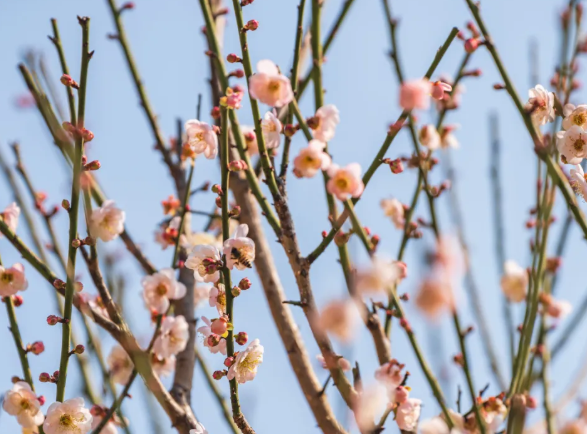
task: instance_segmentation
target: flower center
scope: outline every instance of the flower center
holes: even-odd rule
[[[347,189],[349,184],[346,178],[345,178],[339,177],[341,178],[336,179],[335,183],[338,188],[342,190],[346,190]]]
[[[582,138],[578,138],[573,144],[574,149],[578,152],[581,152],[586,143]]]
[[[59,422],[60,425],[66,427],[73,427],[75,426],[75,422],[72,416],[68,414],[65,414],[61,416]]]
[[[13,274],[9,272],[4,272],[0,277],[0,281],[3,283],[9,284],[10,283],[14,280],[14,278]]]
[[[252,373],[260,362],[261,355],[253,355],[253,356],[249,354],[239,363],[239,369],[244,370],[246,370]]]
[[[204,133],[202,132],[200,132],[195,134],[195,140],[198,141],[204,141]]]
[[[587,115],[584,113],[580,113],[573,116],[573,123],[579,126],[581,126],[585,123],[587,119],[586,120]]]
[[[217,297],[217,303],[222,306],[226,306],[226,296],[225,292],[221,292],[223,293],[219,293]]]
[[[161,296],[165,296],[167,293],[167,286],[161,283],[157,286],[155,291],[157,295]]]
[[[304,160],[305,164],[309,166],[313,165],[313,163],[317,160],[312,157],[313,156],[307,155]]]
[[[30,403],[27,399],[24,399],[20,402],[20,406],[23,411],[26,411],[30,409],[31,407]]]
[[[277,93],[280,89],[281,85],[279,81],[275,80],[273,80],[269,82],[268,87],[269,91],[273,94]]]

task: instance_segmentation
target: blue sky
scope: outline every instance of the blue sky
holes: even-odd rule
[[[127,212],[127,228],[158,267],[165,267],[172,259],[153,242],[153,233],[162,216],[159,202],[173,192],[171,181],[152,146],[153,141],[118,44],[105,38],[114,28],[106,2],[48,1],[1,2],[0,7],[0,77],[0,151],[11,156],[7,144],[17,139],[36,187],[49,193],[50,204],[69,196],[68,176],[37,111],[15,109],[14,100],[26,90],[16,66],[28,48],[44,54],[59,91],[59,65],[52,45],[46,36],[51,33],[50,18],[57,18],[73,78],[79,77],[81,33],[75,15],[91,16],[91,47],[96,51],[90,65],[86,124],[95,134],[87,155],[102,162],[99,176],[107,195]],[[483,69],[483,77],[468,80],[461,110],[448,115],[448,122],[461,125],[456,134],[462,146],[452,156],[457,169],[456,188],[463,205],[473,268],[505,369],[507,348],[502,319],[498,267],[494,256],[489,170],[488,115],[494,111],[499,117],[502,142],[502,166],[506,221],[506,256],[526,265],[529,260],[528,242],[532,234],[523,227],[534,198],[535,158],[525,130],[507,94],[491,87],[501,80],[488,54],[482,48],[474,55],[470,66]],[[325,101],[338,106],[342,119],[330,148],[335,163],[368,165],[384,139],[387,126],[398,117],[397,82],[387,55],[390,45],[380,0],[357,0],[340,31],[324,65]],[[204,94],[203,120],[209,120],[208,68],[197,0],[141,1],[123,18],[138,66],[165,137],[175,136],[177,118],[194,118],[198,93]],[[249,274],[254,287],[236,302],[237,328],[260,340],[266,346],[265,360],[255,381],[240,388],[243,410],[258,433],[319,432],[289,366],[256,276]],[[559,39],[557,15],[563,3],[544,0],[484,1],[483,14],[519,92],[524,96],[530,84],[529,45],[535,39],[539,52],[539,80],[547,86],[558,53]],[[453,26],[463,27],[470,16],[464,0],[392,2],[394,13],[400,20],[398,35],[406,77],[420,77]],[[268,57],[287,71],[291,63],[297,6],[297,0],[258,1],[245,9],[245,19],[257,19],[261,27],[249,36],[249,49],[254,62]],[[24,305],[18,310],[24,341],[44,340],[48,351],[32,360],[33,375],[57,369],[61,330],[46,326],[45,316],[56,313],[50,288],[31,270]],[[395,256],[401,234],[384,218],[378,204],[383,197],[396,197],[408,203],[417,178],[411,170],[396,176],[381,167],[356,208],[364,224],[381,236],[380,252]],[[292,177],[287,187],[302,251],[307,254],[320,241],[320,232],[329,227],[320,178],[297,180]],[[409,302],[406,308],[418,336],[434,367],[448,378],[447,398],[455,402],[457,385],[465,386],[463,377],[451,362],[457,344],[450,322],[428,323]],[[119,242],[100,246],[102,251],[123,252],[118,267],[127,281],[126,301],[136,336],[148,339],[148,316],[139,297],[141,272]],[[584,243],[574,227],[560,277],[559,294],[577,305],[585,290],[582,272]],[[311,270],[316,300],[320,305],[347,292],[332,245]],[[409,366],[412,395],[424,400],[424,418],[439,412],[402,332],[397,329],[392,338],[392,355]],[[582,340],[574,339],[553,366],[553,396],[560,396],[583,360]],[[199,372],[195,374],[193,408],[212,434],[227,430]],[[423,255],[432,244],[432,233],[425,233],[424,239],[410,243],[406,259],[410,273],[400,290],[413,294],[422,272]],[[0,339],[6,355],[0,359],[0,390],[9,389],[11,376],[21,372],[4,315],[0,313]],[[369,335],[363,330],[351,347],[336,347],[351,359],[359,361],[364,378],[370,378],[377,362]],[[468,339],[477,389],[490,382],[490,393],[496,393],[476,332]],[[124,408],[136,432],[151,432],[138,382]],[[297,289],[282,249],[276,243],[274,251],[288,299],[296,299]],[[197,161],[194,185],[220,181],[217,163],[201,159]],[[436,72],[453,75],[464,52],[458,41],[449,50]],[[229,14],[224,53],[239,52],[235,21]],[[387,154],[393,158],[411,153],[410,137],[402,132]],[[302,313],[293,310],[311,355],[318,354]],[[324,29],[328,29],[343,2],[331,0],[324,6]],[[20,259],[5,239],[0,239],[0,254],[7,265]],[[441,229],[452,232],[446,197],[439,200]],[[193,198],[192,209],[210,210],[214,198],[204,195]],[[0,415],[0,432],[16,432],[16,422],[5,414]],[[79,378],[75,372],[68,383],[67,397],[79,396]],[[0,182],[0,208],[13,200],[3,178]],[[62,212],[56,220],[63,244],[67,236],[67,220]],[[464,325],[474,320],[464,297],[460,306]],[[313,114],[313,98],[305,96],[300,107],[306,116]],[[366,262],[361,246],[352,242],[350,249],[357,262]],[[329,395],[342,420],[348,416],[332,389]],[[239,112],[241,124],[253,122],[247,102]],[[55,391],[53,385],[39,385],[37,390],[51,401]],[[217,370],[223,365],[220,357],[208,355],[209,364]],[[294,139],[293,154],[304,145],[302,136]],[[420,204],[416,214],[428,218],[427,206]],[[574,103],[584,102],[584,91],[578,91]],[[113,341],[102,333],[103,344],[109,349]],[[556,211],[562,222],[564,207],[559,202]],[[162,414],[163,432],[172,432]],[[206,306],[196,314],[211,315],[211,309]],[[440,170],[435,170],[434,182],[442,181]],[[194,218],[194,231],[205,223]],[[327,375],[315,364],[321,380]],[[28,239],[23,224],[18,232]],[[553,230],[556,238],[560,223]]]

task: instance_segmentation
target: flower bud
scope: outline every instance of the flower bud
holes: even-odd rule
[[[207,343],[209,347],[213,347],[217,346],[220,342],[221,338],[216,334],[210,334],[207,339]]]
[[[215,203],[218,208],[222,208],[222,199],[219,195],[215,200]]]
[[[62,208],[68,211],[70,210],[70,202],[68,200],[64,199],[63,199],[61,204]]]
[[[214,334],[222,336],[228,329],[228,318],[223,316],[213,321],[211,325],[211,332]]]
[[[227,376],[227,371],[225,370],[222,371],[218,370],[213,372],[213,377],[215,380],[219,380],[225,376],[226,374]]]
[[[231,290],[231,294],[236,298],[236,297],[240,296],[241,292],[241,290],[238,286],[234,286]]]
[[[50,382],[51,381],[51,377],[48,373],[44,372],[39,375],[39,381],[42,383]]]
[[[231,367],[234,362],[234,357],[227,357],[224,361],[224,365],[229,368]]]
[[[306,119],[306,122],[309,128],[313,129],[317,129],[320,125],[320,118],[315,116],[316,117],[311,117]]]
[[[20,307],[24,302],[23,297],[19,295],[13,295],[12,298],[13,303],[15,307]]]
[[[240,289],[245,290],[246,290],[250,289],[252,285],[250,279],[245,277],[246,278],[241,279],[238,285]]]
[[[493,85],[494,90],[501,90],[505,89],[505,85],[500,83],[497,83]]]
[[[33,353],[34,355],[38,355],[44,352],[45,348],[43,342],[41,341],[37,341],[32,344],[27,345],[27,351]]]
[[[121,6],[120,11],[127,10],[131,10],[135,8],[135,3],[133,2],[126,2]]]
[[[243,78],[245,74],[243,70],[242,69],[238,69],[229,73],[229,76],[237,78]]]
[[[211,191],[214,193],[219,194],[217,195],[222,195],[223,193],[221,186],[218,184],[214,184],[212,187]]]
[[[93,140],[94,136],[93,132],[84,128],[83,127],[80,131],[82,139],[85,141],[83,142],[89,142]]]
[[[73,351],[73,353],[80,355],[84,353],[85,349],[84,345],[78,344]]]
[[[526,397],[526,407],[530,409],[534,409],[537,408],[538,404],[537,400],[533,397],[528,395]]]
[[[241,207],[237,205],[232,208],[233,209],[229,212],[229,216],[234,217],[238,217],[241,213]]]
[[[252,4],[254,0],[241,0],[241,3],[240,3],[242,7]]]
[[[75,126],[69,122],[63,122],[62,125],[63,129],[67,131],[68,132],[73,134],[77,132],[77,130]]]
[[[96,240],[93,238],[89,236],[85,238],[82,241],[83,244],[89,246],[93,246],[96,244]]]
[[[233,160],[235,161],[231,161],[228,165],[228,170],[236,172],[248,169],[248,166],[244,160]]]
[[[246,30],[254,31],[258,29],[259,24],[257,20],[250,20],[244,25],[243,29]]]
[[[78,239],[74,239],[71,244],[73,248],[78,248],[82,245],[82,241]]]
[[[40,405],[43,406],[45,404],[46,400],[46,398],[42,395],[41,395],[37,397],[37,399]]]
[[[284,133],[286,137],[293,137],[293,136],[299,129],[299,125],[293,126],[295,125],[290,124],[286,124],[284,128]]]
[[[83,287],[83,283],[78,281],[74,283],[74,288],[75,292],[79,292],[83,291],[84,285]]]
[[[51,381],[56,383],[58,381],[60,373],[57,369],[53,374],[52,377]]]
[[[101,165],[101,163],[97,160],[95,160],[91,162],[85,165],[84,164],[83,170],[86,171],[94,171],[100,169]]]
[[[466,52],[469,53],[473,53],[479,47],[480,43],[479,39],[475,38],[470,38],[465,41],[464,47]]]
[[[53,326],[60,322],[60,318],[54,315],[49,315],[46,320],[48,325]]]
[[[211,111],[211,113],[210,114],[213,119],[218,119],[221,117],[220,108],[217,106],[215,106]]]
[[[236,334],[234,338],[236,343],[241,346],[246,344],[248,340],[248,334],[245,332],[238,332],[240,333]]]
[[[389,164],[390,169],[393,174],[398,174],[403,172],[404,170],[403,162],[398,158],[399,159],[392,160]]]
[[[79,89],[79,84],[72,79],[72,77],[64,73],[60,79],[60,80],[62,84],[68,87],[71,87],[75,89]]]
[[[228,63],[237,63],[242,62],[242,59],[240,57],[233,53],[229,53],[231,54],[228,54],[226,60],[227,58]]]

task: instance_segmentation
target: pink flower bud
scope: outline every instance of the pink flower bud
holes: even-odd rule
[[[240,57],[233,53],[229,54],[228,53],[226,60],[230,63],[237,63],[242,62],[242,59]]]
[[[234,160],[229,163],[228,168],[229,171],[233,171],[235,172],[244,170],[248,169],[248,166],[244,160]]]
[[[409,395],[409,392],[407,388],[403,386],[398,386],[395,391],[395,401],[400,404],[404,402],[408,399]]]
[[[222,199],[219,195],[215,200],[215,203],[218,208],[222,208]]]
[[[62,125],[63,129],[72,134],[77,132],[77,130],[75,126],[69,122],[63,122]]]
[[[73,87],[71,88],[79,89],[79,84],[68,75],[64,73],[60,79],[60,80],[62,84],[68,87]]]
[[[227,331],[228,327],[228,320],[227,318],[223,316],[213,321],[211,325],[211,332],[214,334],[218,335],[222,335]]]
[[[220,342],[221,339],[219,335],[215,334],[210,334],[207,339],[207,343],[209,347],[213,347],[217,346]]]
[[[224,377],[227,373],[224,369],[224,371],[216,370],[218,371],[214,371],[213,376],[213,377],[215,380],[219,380]]]
[[[444,99],[445,95],[445,92],[449,92],[452,91],[452,86],[446,83],[439,81],[437,81],[432,84],[431,91],[431,96],[436,100],[440,100]]]
[[[135,8],[135,3],[133,2],[127,2],[123,4],[120,9],[121,11],[124,10],[131,10]]]
[[[530,409],[534,409],[537,408],[538,404],[537,399],[532,396],[528,396],[530,395],[526,396],[526,407]]]
[[[97,160],[95,160],[91,162],[85,165],[84,164],[83,170],[86,171],[94,171],[100,169],[101,165],[101,163]]]
[[[473,53],[479,47],[480,43],[479,39],[475,38],[470,38],[465,41],[464,47],[466,52],[469,53]]]
[[[397,267],[399,272],[399,276],[397,276],[401,279],[405,279],[406,278],[408,274],[407,269],[407,264],[404,262],[400,261],[396,261],[395,264]]]
[[[72,352],[79,355],[84,353],[85,352],[85,348],[84,345],[78,344]]]
[[[53,382],[57,382],[59,378],[60,372],[57,370],[53,373],[51,381]]]
[[[46,400],[46,398],[42,395],[41,395],[37,397],[37,399],[41,406],[43,406],[45,404]]]
[[[81,136],[85,142],[89,142],[93,140],[94,136],[93,132],[84,128],[82,128],[80,132],[81,134]]]
[[[234,338],[237,344],[242,346],[246,344],[248,340],[248,334],[245,332],[239,332]]]
[[[28,346],[27,350],[35,355],[38,355],[44,352],[45,348],[43,342],[41,341],[37,341]]]
[[[247,290],[251,288],[251,282],[249,278],[242,278],[238,285],[240,289],[245,290]]]
[[[241,295],[241,290],[238,286],[234,286],[231,291],[231,293],[235,298]]]
[[[234,357],[227,357],[224,362],[224,365],[229,368],[231,367],[234,362]]]
[[[51,380],[51,376],[47,373],[44,372],[39,375],[39,381],[42,383],[50,382]]]
[[[49,315],[46,320],[48,325],[53,326],[60,322],[60,318],[54,315]]]
[[[82,244],[81,240],[77,239],[74,239],[71,244],[72,247],[75,248],[79,248]]]
[[[218,184],[214,184],[212,187],[211,191],[214,193],[219,194],[217,195],[222,195],[223,193],[221,186]]]
[[[399,159],[392,160],[389,164],[390,169],[393,174],[398,174],[403,172],[404,170],[403,162],[398,158]]]
[[[257,20],[250,20],[244,25],[244,29],[247,30],[254,31],[258,29],[259,24]]]
[[[242,7],[252,4],[254,0],[241,0],[241,3],[240,3]]]
[[[242,69],[239,69],[232,71],[229,75],[236,78],[243,78],[245,74],[243,70]]]
[[[13,295],[12,297],[13,303],[15,307],[20,307],[24,302],[23,297],[19,295]]]

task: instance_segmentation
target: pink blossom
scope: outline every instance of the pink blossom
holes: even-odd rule
[[[379,417],[388,405],[388,400],[385,389],[379,385],[371,385],[364,390],[359,396],[353,408],[358,426],[361,432],[370,433],[374,431],[374,421],[376,417]]]
[[[527,111],[531,112],[531,117],[534,123],[539,126],[551,122],[555,119],[554,102],[554,95],[552,92],[548,92],[542,85],[536,85],[534,88],[529,90],[529,99],[525,107]]]
[[[583,200],[587,201],[587,180],[581,165],[577,164],[570,171],[570,183],[572,187],[576,194],[577,194],[583,198]]]
[[[243,270],[247,268],[251,268],[255,257],[255,245],[254,241],[246,236],[249,229],[247,224],[240,224],[232,237],[224,242],[223,250],[226,260],[226,266],[231,270],[235,267],[239,270]]]
[[[181,221],[181,217],[176,216],[167,222],[161,223],[158,229],[155,233],[155,242],[161,245],[162,250],[166,250],[169,246],[175,246],[177,239],[179,226]]]
[[[241,131],[243,135],[249,155],[255,155],[259,153],[258,144],[256,135],[254,127],[248,126],[241,126]]]
[[[209,304],[211,307],[215,307],[220,315],[224,314],[226,311],[226,299],[225,284],[218,283],[215,287],[210,288],[209,295]]]
[[[156,374],[160,377],[166,377],[170,376],[175,369],[176,361],[176,357],[173,355],[165,358],[161,358],[154,354],[151,360],[152,366]]]
[[[388,390],[397,388],[402,383],[404,376],[402,373],[403,365],[399,364],[396,359],[392,359],[379,367],[375,372],[375,378],[383,384]]]
[[[207,347],[209,351],[213,354],[215,354],[219,352],[224,355],[228,354],[227,353],[226,344],[226,339],[220,339],[218,345],[210,346],[207,338],[212,334],[211,327],[211,321],[207,317],[203,316],[201,318],[206,325],[198,328],[197,332],[203,335],[204,339],[203,342],[205,347]]]
[[[20,215],[20,209],[14,201],[8,205],[0,215],[0,216],[4,221],[10,230],[15,234],[18,224],[18,219]],[[0,232],[0,238],[2,235]]]
[[[356,308],[350,300],[335,300],[327,304],[322,310],[319,320],[319,324],[324,331],[331,333],[344,342],[350,341],[354,335],[356,322],[357,324],[358,314]]]
[[[416,304],[425,315],[432,318],[437,317],[443,310],[453,310],[455,306],[455,302],[451,284],[445,276],[430,276],[422,282],[415,300]]]
[[[105,242],[113,240],[119,236],[124,230],[125,212],[115,206],[114,201],[110,200],[105,200],[101,207],[93,210],[90,219],[90,232],[91,236],[98,238]]]
[[[567,301],[554,299],[553,297],[549,297],[548,302],[544,303],[546,315],[556,319],[562,319],[568,315],[572,310],[572,305]]]
[[[275,64],[269,60],[262,60],[257,63],[257,73],[250,77],[249,82],[249,91],[251,96],[259,101],[272,107],[281,107],[290,103],[294,97],[289,78],[281,74]]]
[[[214,159],[218,152],[218,138],[216,133],[210,124],[193,119],[186,122],[185,125],[185,129],[187,137],[187,144],[190,146],[191,150],[197,154],[204,154],[207,159]]]
[[[369,266],[361,268],[357,273],[356,282],[357,291],[361,294],[368,293],[382,293],[386,294],[391,290],[393,285],[398,281],[401,273],[396,261],[391,260],[378,256],[374,256]]]
[[[264,117],[261,123],[262,132],[266,148],[269,149],[273,149],[278,148],[281,140],[281,135],[282,125],[277,116],[271,112],[267,112]]]
[[[334,137],[337,124],[340,122],[339,111],[335,105],[330,104],[321,107],[317,110],[314,118],[317,120],[317,125],[313,129],[313,134],[315,139],[326,143],[330,142]]]
[[[427,147],[430,150],[435,150],[439,148],[441,144],[441,139],[440,135],[434,125],[428,124],[423,126],[420,130],[419,135],[419,140],[422,145]]]
[[[16,417],[19,424],[24,428],[33,428],[42,424],[44,420],[44,416],[40,408],[40,403],[36,395],[29,384],[23,381],[18,381],[13,385],[12,389],[6,392],[2,405],[4,410],[9,414]]]
[[[116,424],[111,420],[109,420],[100,431],[100,434],[118,434],[118,430]],[[99,415],[93,415],[92,423],[91,425],[91,429],[94,430],[99,426],[102,421],[104,417],[105,416]]]
[[[212,283],[218,281],[220,276],[221,260],[220,252],[217,247],[210,245],[196,245],[185,262],[185,266],[190,269],[194,270],[194,276],[197,281]]]
[[[127,353],[120,345],[115,345],[112,349],[107,359],[108,368],[114,382],[121,385],[126,385],[131,377],[134,367],[134,365],[131,359]]]
[[[340,368],[343,372],[347,372],[351,370],[352,366],[350,362],[346,359],[342,357],[338,357],[337,363]],[[320,364],[323,369],[328,369],[328,367],[324,358],[320,353],[316,357]]]
[[[89,410],[84,407],[85,403],[82,398],[74,398],[62,402],[55,402],[48,408],[46,418],[43,427],[45,434],[86,434],[90,432],[93,418]]]
[[[194,286],[194,307],[197,308],[204,303],[204,301],[209,299],[209,294],[211,289],[210,285],[196,283]]]
[[[566,131],[561,131],[556,134],[556,144],[559,152],[560,152],[562,161],[566,164],[574,164],[572,165],[580,164],[583,159],[587,157],[587,131],[583,130],[580,126],[573,125]]]
[[[413,398],[409,398],[398,406],[396,417],[396,421],[398,426],[401,431],[416,431],[417,424],[420,416],[421,408],[421,400]]]
[[[196,421],[196,428],[191,430],[190,430],[189,434],[209,434],[208,430],[206,430],[204,426],[200,423]],[[252,2],[252,0],[242,0],[244,1],[248,1]]]
[[[17,263],[7,269],[0,265],[0,297],[5,297],[14,295],[19,291],[25,291],[28,287],[28,282],[25,276],[24,267],[21,263]]]
[[[183,298],[186,293],[186,288],[184,284],[175,280],[175,271],[170,268],[166,268],[152,275],[146,276],[142,279],[141,283],[143,287],[143,298],[148,308],[153,309],[160,314],[164,314],[168,309],[170,305],[170,300],[175,300]]]
[[[400,91],[399,104],[405,110],[421,109],[425,110],[429,108],[430,103],[431,83],[425,79],[418,79],[406,81],[401,85]]]
[[[451,92],[452,90],[452,86],[448,84],[441,81],[435,81],[431,86],[431,95],[434,99],[439,101],[445,99],[445,92]]]
[[[160,329],[160,334],[156,339],[153,348],[154,353],[161,358],[166,358],[177,354],[185,349],[189,335],[189,329],[188,324],[184,317],[180,315],[176,317],[168,316],[163,319]]]
[[[361,166],[357,163],[352,163],[343,168],[335,164],[331,164],[328,170],[329,179],[327,185],[328,192],[332,194],[342,201],[345,201],[351,197],[356,198],[360,197],[364,189],[364,184],[361,178]]]
[[[391,199],[382,199],[380,205],[384,212],[385,216],[390,218],[396,229],[400,229],[403,230],[405,225],[405,210],[403,205],[398,199],[393,198]]]
[[[331,157],[324,151],[326,144],[318,140],[311,140],[307,147],[301,149],[300,152],[293,162],[294,166],[294,174],[300,178],[305,177],[310,178],[316,175],[319,170],[327,170],[331,163]]]
[[[255,339],[249,344],[245,350],[239,352],[228,372],[227,378],[230,380],[235,379],[238,383],[242,384],[248,381],[252,381],[257,374],[258,367],[263,361],[264,348],[260,343],[259,339]]]

